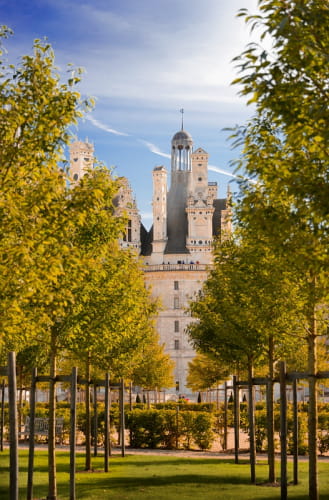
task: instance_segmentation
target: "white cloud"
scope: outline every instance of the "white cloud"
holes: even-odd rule
[[[112,134],[120,136],[129,136],[129,134],[122,132],[119,131],[109,127],[101,122],[90,115],[87,115],[85,118],[89,121],[95,126],[100,129]]]
[[[209,165],[208,168],[208,170],[218,173],[234,178],[239,178],[239,176],[235,175],[228,171],[215,166]]]
[[[165,153],[161,151],[158,147],[151,143],[147,141],[140,139],[138,139],[139,142],[143,144],[153,153],[158,155],[169,159],[171,158],[170,154]]]
[[[224,169],[219,168],[215,166],[209,165],[208,168],[208,170],[221,174],[237,179],[242,179],[247,181],[252,184],[256,184],[257,182],[257,180],[248,178],[243,176],[244,175],[236,175],[231,173]]]
[[[163,100],[169,107],[174,102],[182,103],[199,101],[201,105],[212,102],[218,104],[237,101],[236,92],[229,88],[230,81],[234,78],[235,71],[230,60],[243,49],[247,38],[247,31],[241,19],[234,19],[239,8],[256,4],[256,0],[231,0],[229,5],[217,0],[206,0],[201,3],[181,0],[172,12],[174,2],[158,0],[157,9],[154,9],[154,2],[150,0],[141,0],[137,8],[134,2],[123,0],[117,9],[96,0],[92,3],[84,2],[76,12],[78,26],[88,26],[88,31],[94,35],[83,38],[78,43],[69,45],[69,55],[69,59],[86,68],[87,72],[82,84],[85,93],[101,97],[132,99],[154,102]]]

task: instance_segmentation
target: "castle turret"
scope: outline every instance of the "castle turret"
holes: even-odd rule
[[[132,190],[127,178],[121,177],[117,180],[119,180],[120,187],[118,192],[113,201],[115,212],[117,216],[123,216],[127,217],[127,223],[125,231],[120,240],[120,244],[122,248],[134,248],[139,254],[141,247],[140,235],[141,229],[141,220],[137,205],[133,195]]]
[[[154,262],[162,263],[163,259],[163,255],[167,241],[167,170],[162,166],[154,167],[153,174],[153,233],[152,250],[154,257]],[[157,254],[159,255],[157,260]]]
[[[199,260],[208,262],[212,259],[213,223],[214,205],[213,207],[214,191],[213,186],[210,187],[208,183],[208,153],[199,147],[192,155],[192,162],[193,182],[192,191],[189,197],[186,210],[188,221],[188,233],[186,239],[186,247],[195,260]]]
[[[75,185],[83,176],[87,170],[93,168],[94,156],[94,146],[86,140],[86,142],[78,141],[73,142],[70,147],[70,169],[71,185]]]

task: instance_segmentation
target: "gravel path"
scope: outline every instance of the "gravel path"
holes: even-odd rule
[[[234,460],[234,449],[227,450],[226,452],[213,450],[202,451],[198,450],[179,450],[131,448],[127,446],[125,449],[125,456],[133,455],[168,456],[172,456],[184,458],[208,458],[212,459],[215,458],[225,460]],[[244,460],[249,460],[249,454],[247,449],[242,449],[239,453],[239,459]],[[120,447],[112,447],[112,456],[120,456],[122,452]],[[41,444],[39,443],[35,445],[35,450],[47,450],[47,444]],[[57,445],[56,449],[59,451],[69,451],[69,445]],[[267,459],[266,453],[259,453],[257,456],[257,461],[263,461]],[[28,449],[29,445],[28,442],[19,442],[19,449]],[[80,445],[76,447],[76,453],[84,453],[85,447]],[[319,461],[329,462],[329,455],[325,456],[318,456]],[[308,456],[300,456],[299,461],[308,461]],[[99,456],[103,454],[103,449],[99,447],[98,452]],[[278,452],[276,455],[277,460],[280,460],[280,455]],[[6,442],[3,447],[7,448],[10,446]],[[293,456],[288,456],[288,460],[292,460]]]

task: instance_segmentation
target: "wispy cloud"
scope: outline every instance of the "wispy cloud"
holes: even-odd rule
[[[86,119],[91,122],[94,126],[111,134],[122,136],[133,137],[131,134],[123,133],[125,132],[118,131],[101,122],[90,115],[89,114],[86,118]],[[136,138],[136,140],[142,144],[150,151],[155,154],[163,157],[169,159],[171,158],[170,154],[162,152],[157,146],[152,143],[142,139]]]
[[[92,124],[101,129],[109,133],[117,135],[133,137],[129,134],[117,131],[100,122],[100,121],[94,118],[89,115],[87,118]],[[149,151],[159,156],[169,159],[172,158],[170,154],[162,152],[157,146],[150,142],[142,139],[137,138],[137,141],[144,145]],[[225,175],[236,179],[240,177],[226,170],[213,165],[209,165],[208,168],[211,171],[224,175]]]
[[[242,175],[236,175],[229,172],[223,169],[219,168],[215,166],[209,165],[208,168],[209,170],[237,179],[242,179],[247,181],[252,184],[256,184],[257,182],[257,180],[256,179],[252,179],[245,177]]]
[[[139,142],[143,144],[153,153],[158,155],[169,159],[171,158],[170,154],[165,153],[160,150],[157,146],[147,141],[140,139],[138,139]]]
[[[209,165],[208,168],[211,171],[218,173],[234,178],[239,178],[239,176],[235,175],[228,171],[212,165]]]
[[[88,95],[133,100],[158,102],[160,96],[168,109],[174,103],[202,103],[202,110],[205,104],[216,104],[240,102],[229,85],[235,75],[234,66],[229,61],[242,50],[248,37],[243,21],[234,17],[240,7],[256,6],[258,0],[233,0],[223,3],[216,0],[206,0],[207,8],[201,9],[197,2],[186,0],[175,2],[175,16],[170,15],[169,0],[158,0],[156,10],[151,0],[141,0],[135,7],[135,2],[124,0],[114,6],[115,2],[104,2],[100,0],[85,0],[78,9],[68,8],[75,4],[77,0],[59,0],[60,9],[66,17],[70,11],[75,13],[71,21],[75,28],[70,30],[73,42],[63,44],[60,49],[63,58],[71,60],[87,69],[82,84]],[[85,36],[86,25],[93,36]],[[189,12],[188,19],[185,11]]]
[[[112,134],[120,136],[129,136],[129,134],[119,131],[109,127],[101,122],[90,115],[89,115],[85,118],[89,121],[95,126],[100,129]]]

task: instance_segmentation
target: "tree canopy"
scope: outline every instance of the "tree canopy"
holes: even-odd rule
[[[22,353],[22,360],[30,347],[35,352],[42,346],[43,350],[38,359],[48,353],[50,378],[48,463],[49,473],[49,497],[56,498],[55,429],[55,390],[57,357],[61,352],[71,350],[83,357],[88,355],[97,363],[107,369],[112,366],[123,374],[128,359],[135,357],[154,334],[153,319],[157,307],[145,285],[141,268],[136,255],[120,249],[118,241],[126,225],[125,217],[116,215],[113,202],[120,185],[109,170],[99,166],[87,172],[79,184],[70,187],[70,173],[66,166],[65,149],[72,138],[70,130],[93,102],[83,100],[76,89],[81,72],[70,67],[70,76],[64,84],[54,64],[54,54],[50,44],[35,40],[32,55],[23,56],[17,67],[7,64],[4,58],[4,46],[0,45],[0,266],[0,356],[12,349]],[[10,30],[4,27],[0,30],[0,41],[10,35]]]
[[[236,144],[242,146],[242,153],[238,163],[249,180],[242,184],[241,195],[237,209],[238,223],[258,238],[265,235],[279,261],[284,258],[287,264],[298,276],[300,295],[304,297],[305,313],[307,319],[306,334],[308,345],[308,371],[312,376],[309,381],[310,398],[309,409],[309,451],[310,455],[309,492],[311,499],[318,499],[316,440],[317,411],[316,394],[316,375],[318,368],[318,335],[324,333],[327,320],[327,305],[329,296],[328,267],[328,165],[328,102],[329,36],[327,28],[329,23],[329,5],[327,1],[317,0],[259,0],[259,15],[250,15],[244,8],[240,13],[260,37],[259,43],[249,44],[241,55],[236,58],[240,74],[234,83],[239,85],[241,94],[249,97],[249,102],[255,106],[255,113],[245,126],[236,129],[233,135]]]

